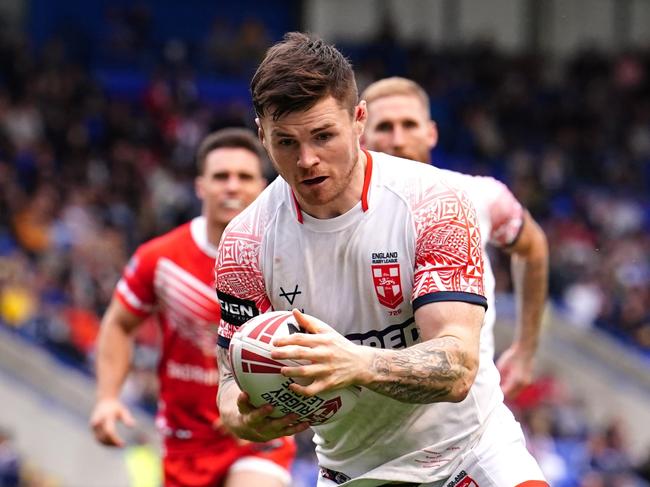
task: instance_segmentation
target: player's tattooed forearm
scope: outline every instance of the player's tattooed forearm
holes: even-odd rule
[[[427,403],[434,402],[449,395],[457,381],[464,380],[469,370],[466,364],[466,353],[462,351],[455,340],[450,338],[442,338],[426,342],[407,349],[394,351],[390,354],[376,353],[372,365],[372,372],[377,375],[377,380],[369,386],[372,390],[404,402],[415,403]]]
[[[390,366],[389,361],[385,358],[376,354],[373,360],[373,368],[379,375],[384,376],[388,376],[390,373]]]

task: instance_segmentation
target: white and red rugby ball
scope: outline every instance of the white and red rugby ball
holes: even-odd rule
[[[281,367],[301,365],[309,362],[284,359],[284,360],[271,359],[272,341],[276,338],[302,332],[290,311],[275,311],[259,315],[241,325],[230,341],[229,356],[235,379],[241,389],[249,394],[251,404],[257,407],[269,403],[275,406],[272,417],[280,417],[294,412],[299,415],[299,421],[307,421],[313,426],[333,421],[348,413],[356,404],[360,389],[353,387],[324,392],[309,397],[293,392],[288,386],[294,382],[306,385],[310,381],[286,377],[280,374]]]

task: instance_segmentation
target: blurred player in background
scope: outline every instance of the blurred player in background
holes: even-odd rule
[[[235,438],[222,424],[215,402],[218,380],[214,344],[221,311],[213,289],[216,247],[227,224],[257,197],[266,185],[263,173],[265,157],[264,149],[250,130],[234,128],[221,130],[206,137],[198,149],[196,191],[202,202],[202,216],[140,246],[126,267],[102,323],[97,352],[97,402],[90,421],[97,440],[108,446],[124,446],[116,430],[117,422],[121,421],[130,426],[134,424],[133,417],[118,397],[129,369],[133,336],[144,319],[153,314],[158,318],[162,331],[162,348],[159,366],[160,392],[157,426],[164,436],[164,470],[166,486],[245,487],[252,485],[287,486],[291,480],[288,472],[295,450],[293,439],[281,438],[263,445],[247,443]]]
[[[313,321],[296,309],[293,317],[306,332],[274,340],[273,359],[308,360],[308,365],[281,368],[285,377],[304,378],[307,385],[290,384],[293,391],[309,396],[327,390],[361,385],[359,400],[352,411],[336,421],[313,427],[320,472],[318,487],[342,485],[373,487],[394,483],[413,486],[547,487],[534,458],[526,451],[522,431],[503,402],[498,373],[493,361],[479,361],[479,337],[487,302],[483,294],[481,235],[471,201],[436,168],[412,161],[400,161],[390,155],[362,150],[359,143],[366,120],[365,102],[359,100],[352,67],[337,49],[317,38],[293,32],[269,50],[250,85],[261,139],[280,175],[251,206],[234,219],[222,237],[216,267],[217,291],[224,310],[219,330],[219,405],[223,420],[242,438],[264,441],[306,429],[294,413],[278,419],[269,418],[273,405],[253,407],[234,381],[226,352],[231,336],[244,320],[236,311],[244,307],[253,312],[298,308],[327,322]]]
[[[501,375],[501,386],[506,397],[512,398],[533,379],[534,356],[537,348],[543,311],[548,290],[548,246],[544,232],[504,184],[490,177],[471,176],[450,171],[445,171],[470,197],[476,209],[483,245],[491,244],[511,255],[511,275],[516,298],[516,328],[513,342],[496,363]],[[361,142],[369,149],[430,164],[432,149],[437,145],[438,135],[436,125],[431,119],[429,100],[423,88],[413,81],[397,76],[376,81],[365,89],[360,98],[367,102],[368,119]],[[481,335],[481,356],[492,360],[494,356],[495,281],[490,262],[486,257],[484,264],[485,293],[489,303]]]

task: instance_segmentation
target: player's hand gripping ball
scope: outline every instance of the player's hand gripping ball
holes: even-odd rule
[[[304,385],[309,385],[309,379],[288,378],[280,374],[281,367],[303,365],[308,362],[289,360],[278,360],[271,358],[272,342],[276,338],[302,332],[290,311],[275,311],[256,316],[241,326],[230,341],[229,356],[235,379],[241,390],[247,392],[253,405],[257,407],[270,402],[275,408],[271,417],[279,417],[292,413],[299,414],[299,421],[308,421],[312,426],[334,421],[346,414],[355,406],[360,390],[353,387],[323,392],[311,397],[307,397],[290,390],[289,385],[294,382]]]

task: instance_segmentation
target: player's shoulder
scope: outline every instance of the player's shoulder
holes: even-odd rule
[[[474,175],[445,169],[440,170],[451,183],[456,185],[472,195],[480,195],[485,197],[491,195],[496,195],[503,192],[511,192],[506,185],[495,177],[487,175]]]
[[[192,240],[191,232],[190,228],[191,222],[187,222],[177,227],[176,227],[161,235],[153,238],[140,245],[136,251],[136,254],[151,259],[167,256],[167,257],[181,249],[187,251],[188,245]]]
[[[373,166],[377,168],[383,183],[388,185],[393,184],[398,184],[405,180],[411,180],[424,178],[425,180],[433,178],[435,173],[438,169],[433,166],[412,160],[399,157],[380,152],[368,151],[372,155]]]
[[[382,153],[372,152],[373,164],[377,164],[379,183],[394,192],[407,201],[414,202],[426,197],[436,194],[461,191],[459,182],[444,171],[432,165],[397,157]]]

